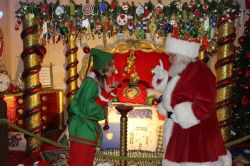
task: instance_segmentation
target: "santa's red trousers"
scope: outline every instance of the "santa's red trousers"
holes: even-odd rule
[[[96,150],[96,147],[92,146],[71,141],[70,143],[69,158],[69,163],[68,161],[69,166],[93,166],[94,159]]]

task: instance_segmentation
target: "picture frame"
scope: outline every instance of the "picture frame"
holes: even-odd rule
[[[42,66],[40,71],[39,74],[39,79],[42,85],[42,88],[53,88],[53,66],[51,62],[49,65],[44,65]]]

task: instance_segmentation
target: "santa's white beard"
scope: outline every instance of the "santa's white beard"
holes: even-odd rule
[[[171,66],[169,70],[169,75],[172,77],[181,73],[182,73],[182,71],[186,68],[188,64],[180,63],[175,64],[171,65]]]
[[[172,63],[170,68],[169,71],[169,76],[173,77],[174,76],[179,74],[183,72],[190,62],[192,62],[192,59],[187,57],[179,56],[181,55],[176,55],[176,59],[175,62],[170,62]]]

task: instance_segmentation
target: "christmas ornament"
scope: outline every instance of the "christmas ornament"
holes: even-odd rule
[[[88,18],[83,20],[82,21],[81,25],[83,28],[87,28],[86,29],[90,27],[90,23]]]
[[[95,7],[91,4],[89,3],[85,3],[87,4],[83,5],[83,9],[82,10],[85,15],[88,16],[92,14],[93,14],[94,8]]]
[[[62,6],[57,6],[56,11],[55,9],[55,13],[57,16],[61,16],[64,12],[64,7]]]
[[[118,25],[123,26],[128,23],[127,22],[128,20],[127,15],[123,14],[119,14],[117,18],[117,21]]]
[[[165,29],[168,33],[173,31],[173,26],[171,24],[167,24],[165,27]]]
[[[159,101],[158,103],[158,99],[154,99],[152,102],[152,105],[158,105]]]
[[[119,98],[117,97],[113,97],[112,100],[112,102],[119,102]]]
[[[136,9],[136,15],[139,16],[143,14],[144,13],[144,9],[142,5],[141,7],[140,3]]]
[[[247,40],[245,36],[241,36],[238,40],[239,44],[243,45],[246,41]]]
[[[104,13],[108,6],[107,3],[103,2],[99,3],[99,9],[100,13]]]
[[[157,4],[155,7],[155,16],[157,17],[163,13],[163,5],[161,4]]]
[[[128,2],[123,2],[121,6],[122,10],[125,12],[127,12],[129,10],[129,6]]]
[[[245,96],[243,96],[241,100],[241,104],[244,106],[248,105],[248,98]]]
[[[87,54],[90,52],[90,47],[88,46],[84,46],[83,51],[86,55]]]
[[[129,20],[128,24],[128,28],[130,32],[133,32],[135,29],[132,19],[130,20]]]
[[[151,95],[147,97],[146,100],[146,105],[152,106],[151,105],[153,104],[153,100],[155,100],[157,98],[153,95]]]

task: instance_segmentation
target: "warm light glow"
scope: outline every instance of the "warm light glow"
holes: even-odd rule
[[[0,20],[2,18],[4,13],[2,13],[4,12],[0,10]]]

